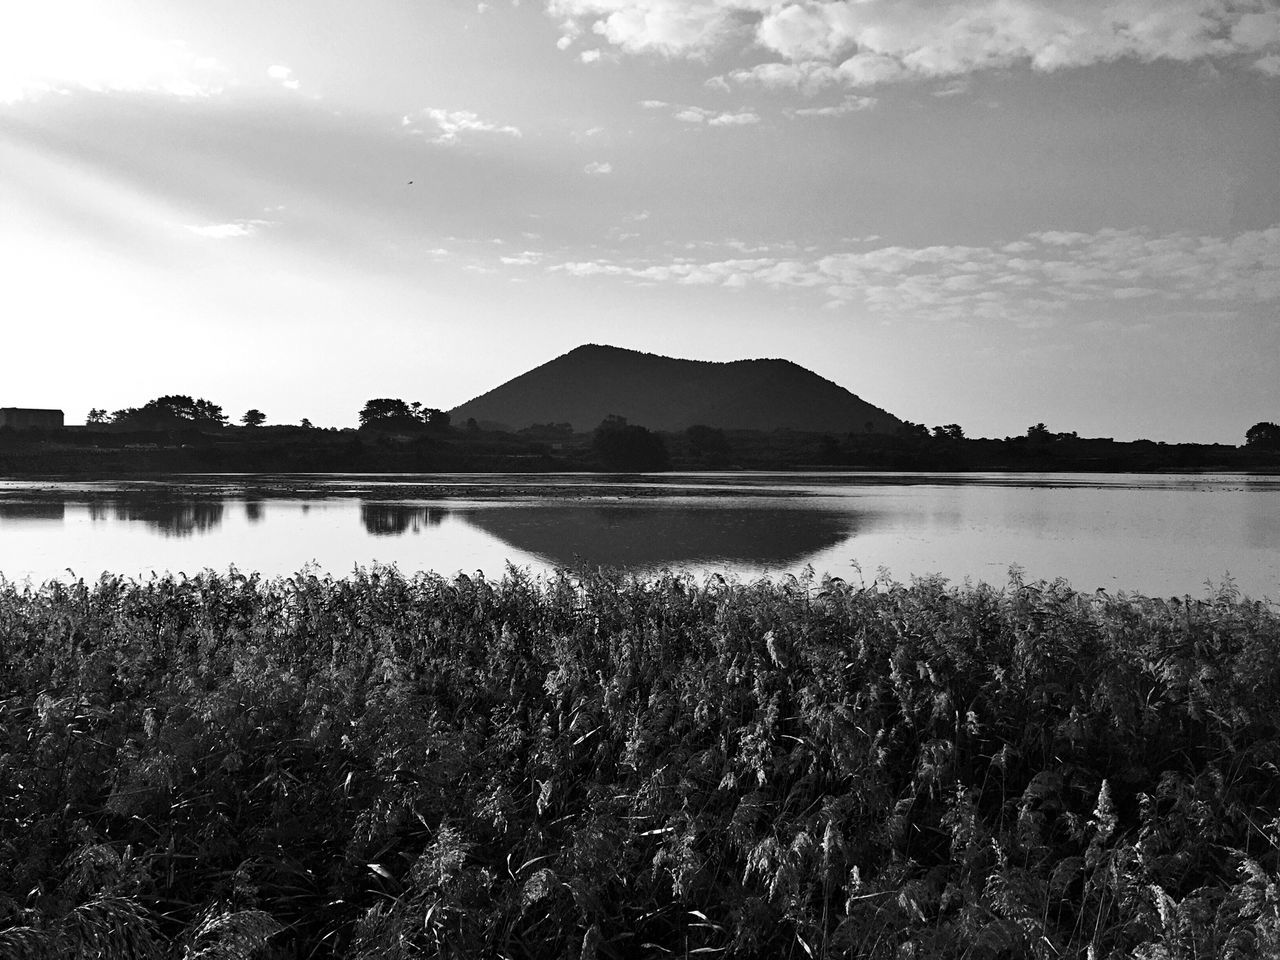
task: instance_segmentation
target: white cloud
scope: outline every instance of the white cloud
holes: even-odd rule
[[[835,304],[861,301],[871,312],[896,318],[977,319],[1044,322],[1070,304],[1158,300],[1173,303],[1280,303],[1280,225],[1223,238],[1173,234],[1151,236],[1137,230],[1104,229],[1093,233],[1043,231],[997,246],[936,245],[925,247],[884,246],[868,250],[845,250],[808,258],[767,256],[700,261],[682,257],[667,261],[617,260],[578,261],[551,265],[548,269],[580,277],[605,276],[641,283],[673,283],[741,288],[754,285],[776,288],[818,289]]]
[[[273,65],[268,68],[267,73],[269,78],[278,82],[287,89],[296,90],[300,87],[299,81],[292,77],[293,72],[289,67],[281,65]]]
[[[424,135],[430,132],[432,141],[439,144],[454,144],[463,133],[488,133],[519,137],[523,135],[516,126],[498,124],[483,120],[474,112],[462,110],[452,111],[439,108],[425,108],[416,114],[402,117],[401,126],[414,134]],[[424,129],[424,122],[430,127],[430,131]]]
[[[527,250],[513,256],[505,256],[499,257],[499,262],[504,265],[513,266],[524,266],[536,264],[542,259],[543,255],[539,252]]]
[[[790,111],[793,115],[806,117],[813,116],[819,117],[840,116],[873,108],[878,102],[875,97],[848,95],[838,104],[822,107],[800,108]]]
[[[261,227],[274,225],[272,221],[253,219],[249,220],[240,220],[227,223],[203,225],[187,225],[186,229],[198,236],[210,239],[233,239],[246,237],[255,234]]]
[[[968,92],[969,88],[969,83],[967,79],[956,79],[932,91],[932,96],[939,98],[945,98],[957,96]]]
[[[1044,72],[1129,58],[1140,61],[1221,59],[1241,54],[1264,53],[1258,68],[1269,73],[1272,54],[1280,55],[1280,10],[1268,0],[863,0],[548,0],[547,11],[575,30],[588,29],[626,52],[655,52],[671,56],[700,56],[732,35],[745,34],[780,60],[712,78],[712,85],[747,82],[813,91],[831,85],[863,86],[903,79],[962,76],[980,70],[1023,64]]]
[[[70,90],[146,92],[191,97],[219,94],[232,80],[228,68],[213,57],[201,55],[178,40],[154,35],[144,19],[127,11],[84,0],[44,0],[28,3],[16,1],[0,4],[0,104]]]
[[[1261,58],[1254,62],[1253,68],[1269,76],[1276,77],[1280,77],[1280,54],[1270,54]]]
[[[745,111],[719,113],[708,118],[708,124],[714,126],[735,126],[752,125],[760,123],[760,117],[752,111]]]
[[[582,63],[593,63],[598,61],[601,57],[601,51],[598,49],[590,49],[580,53],[579,58]]]
[[[706,124],[719,127],[752,125],[760,123],[760,115],[748,110],[741,110],[729,112],[721,112],[693,105],[674,104],[659,100],[645,100],[640,102],[642,109],[655,110],[669,110],[673,119],[690,124]]]
[[[594,161],[585,165],[583,169],[586,174],[591,175],[608,175],[612,173],[613,169],[611,163],[607,162],[598,162]]]
[[[737,26],[742,5],[754,5],[754,0],[747,0],[743,3],[727,3],[720,0],[547,0],[547,12],[576,30],[588,29],[612,44],[630,52],[650,51],[670,55],[677,55],[702,52],[716,45]]]

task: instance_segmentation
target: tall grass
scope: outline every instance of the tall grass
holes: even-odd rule
[[[271,582],[236,573],[22,587],[0,582],[0,957],[846,957],[1249,957],[1280,954],[1280,612],[1224,590],[1197,601],[1075,593],[1059,582],[955,588],[934,580],[860,587],[832,579],[747,583],[596,573],[537,580],[511,569],[500,581],[371,570],[340,579],[304,574]]]

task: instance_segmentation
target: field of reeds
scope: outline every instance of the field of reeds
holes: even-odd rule
[[[0,958],[290,958],[529,957],[1239,958],[1280,955],[1280,610],[1225,591],[1184,601],[1074,592],[1062,584],[950,587],[939,581],[866,586],[808,579],[753,583],[581,573],[537,581],[513,569],[500,581],[401,574],[383,568],[336,579],[306,573],[273,582],[234,573],[22,587],[0,581]]]

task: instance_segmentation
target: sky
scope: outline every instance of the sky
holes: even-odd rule
[[[114,410],[174,392],[208,398],[236,419],[253,406],[274,422],[352,427],[366,399],[393,396],[447,410],[586,342],[699,360],[785,357],[911,422],[961,425],[969,436],[1018,436],[1033,422],[1086,436],[1237,443],[1255,421],[1280,421],[1280,0],[361,0],[0,1],[0,406],[59,407],[77,424],[93,406]]]

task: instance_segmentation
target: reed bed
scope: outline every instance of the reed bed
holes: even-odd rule
[[[308,572],[277,581],[236,573],[21,586],[0,581],[0,958],[570,957],[1171,958],[1280,956],[1280,610],[1221,589],[1195,600],[1077,593],[1061,582],[953,587],[938,579],[866,585],[810,578],[745,583],[668,574],[644,579],[608,572],[444,578],[377,568],[339,579]]]

